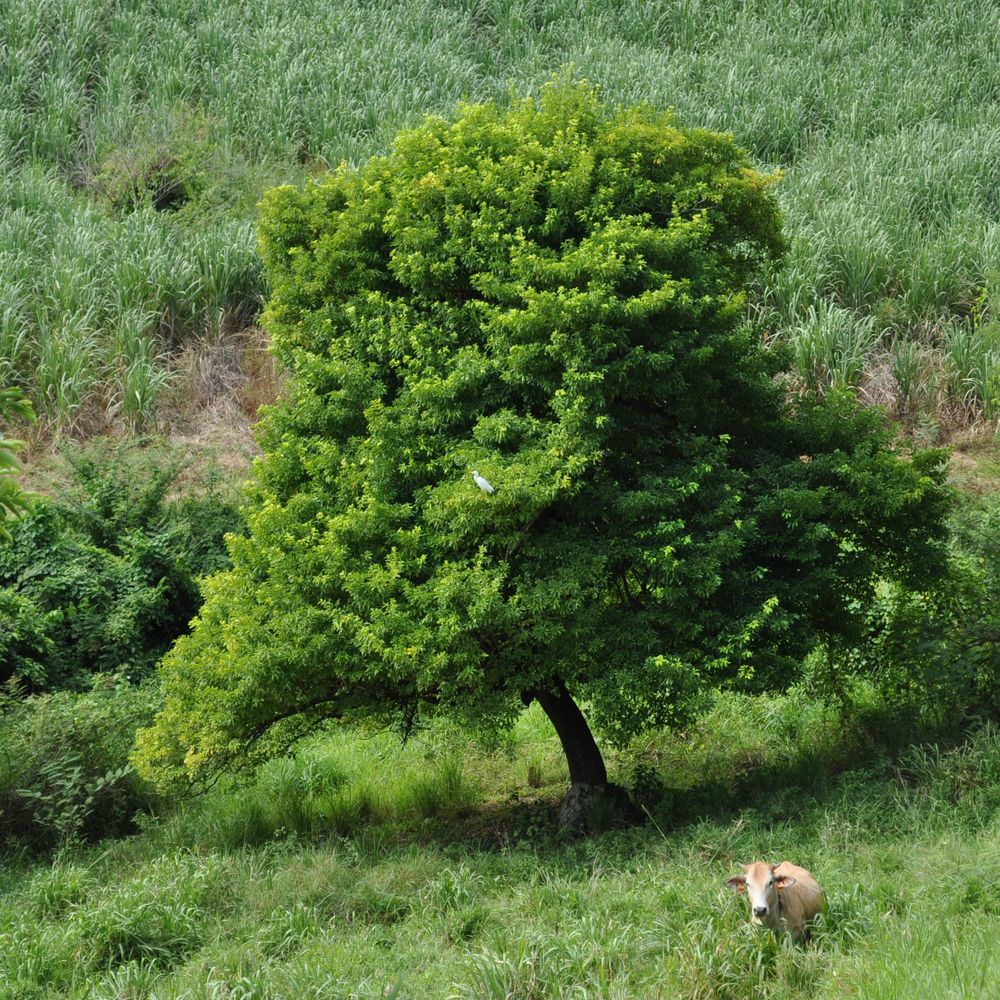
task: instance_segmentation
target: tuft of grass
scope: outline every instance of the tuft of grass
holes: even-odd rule
[[[788,337],[792,347],[796,370],[807,387],[818,392],[833,388],[856,388],[860,386],[869,358],[882,334],[875,328],[875,316],[860,317],[844,308],[821,301],[818,307],[810,305],[803,320],[789,331]]]
[[[942,338],[946,361],[947,376],[952,396],[960,401],[971,423],[979,418],[992,425],[1000,415],[1000,322],[993,321],[979,327],[970,323],[954,324],[946,329]]]
[[[38,870],[25,887],[24,896],[27,906],[40,918],[58,917],[82,902],[100,886],[89,867],[57,858],[50,867]]]
[[[209,843],[222,850],[236,850],[297,837],[358,835],[367,828],[421,821],[440,829],[468,812],[480,799],[479,783],[460,757],[450,752],[438,757],[439,748],[434,744],[401,748],[394,737],[386,733],[359,744],[351,733],[341,732],[312,743],[295,756],[276,760],[263,766],[250,784],[232,782],[200,801],[182,818],[168,817],[160,834],[177,847]],[[407,764],[387,781],[388,758]]]

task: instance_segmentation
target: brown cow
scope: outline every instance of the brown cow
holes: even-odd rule
[[[752,923],[767,927],[777,935],[787,931],[798,943],[808,934],[807,925],[824,907],[823,891],[809,871],[785,861],[777,865],[758,862],[743,866],[744,874],[727,879],[726,884],[738,892],[747,892],[750,905]]]

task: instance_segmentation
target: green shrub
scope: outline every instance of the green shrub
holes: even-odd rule
[[[121,670],[135,678],[147,673],[173,640],[187,628],[200,603],[198,577],[225,566],[224,534],[239,527],[238,511],[213,478],[199,494],[175,501],[168,494],[181,469],[175,464],[160,465],[140,451],[128,451],[91,452],[72,460],[74,482],[61,498],[36,502],[34,511],[12,526],[10,542],[0,545],[0,680],[14,677],[31,692],[82,686],[91,673]]]
[[[0,697],[0,845],[21,842],[39,851],[76,839],[94,840],[131,831],[135,813],[151,804],[151,792],[127,762],[136,730],[150,721],[158,705],[159,693],[154,683],[133,687],[121,677],[97,676],[92,690],[86,693],[60,692],[23,698],[9,688]]]
[[[993,718],[1000,716],[1000,500],[993,498],[978,502],[968,501],[953,515],[949,575],[934,591],[914,590],[898,584],[881,584],[868,610],[868,637],[849,658],[850,668],[874,680],[881,696],[891,705],[904,706],[943,721],[977,715]]]
[[[54,651],[55,642],[50,633],[56,626],[59,616],[57,611],[45,612],[31,599],[8,587],[0,589],[0,663],[5,664],[4,671],[8,677],[16,677],[32,687],[43,687],[48,673],[46,666]]]

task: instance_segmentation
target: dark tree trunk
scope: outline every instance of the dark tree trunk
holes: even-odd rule
[[[584,716],[561,680],[553,690],[542,690],[527,692],[525,701],[537,700],[552,723],[560,740],[569,765],[570,779],[573,785],[582,784],[594,786],[607,786],[607,772],[602,756]]]
[[[641,818],[624,789],[609,783],[603,758],[585,718],[563,682],[559,680],[553,688],[524,692],[525,704],[536,699],[552,723],[561,742],[569,767],[571,786],[559,809],[559,821],[565,827],[592,833],[613,826],[636,822]]]

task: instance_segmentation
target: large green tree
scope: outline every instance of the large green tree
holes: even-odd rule
[[[729,136],[675,126],[670,116],[647,107],[608,110],[591,87],[560,82],[511,106],[461,105],[453,119],[429,118],[358,170],[345,166],[303,190],[277,188],[263,202],[261,246],[271,292],[265,320],[290,378],[289,397],[264,417],[261,459],[248,498],[249,537],[231,540],[233,567],[209,580],[201,617],[163,663],[166,707],[140,740],[136,759],[145,772],[169,781],[276,751],[324,718],[374,716],[409,727],[427,713],[446,712],[482,728],[508,725],[524,704],[536,699],[556,726],[577,788],[606,788],[605,764],[579,706],[611,740],[680,720],[715,686],[773,689],[793,681],[803,656],[818,643],[851,644],[874,581],[882,577],[917,583],[938,570],[946,500],[939,453],[898,456],[878,419],[845,399],[788,399],[777,361],[747,326],[747,296],[782,250],[779,214],[768,177],[755,172]]]

